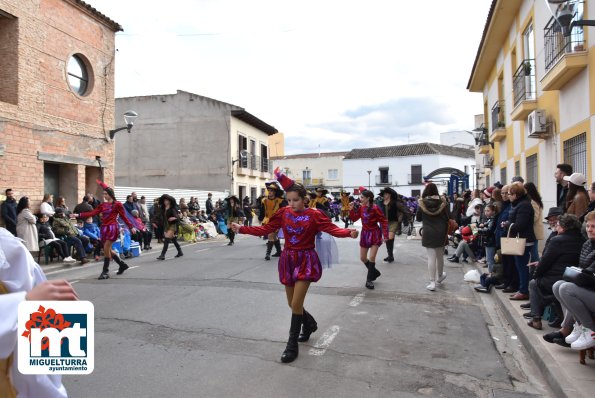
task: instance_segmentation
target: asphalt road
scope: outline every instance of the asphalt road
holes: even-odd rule
[[[131,267],[124,275],[102,281],[96,280],[102,263],[59,269],[45,267],[50,278],[65,278],[72,281],[81,299],[93,302],[95,309],[95,371],[89,376],[64,376],[63,381],[71,397],[402,397],[426,396],[447,397],[484,397],[549,396],[547,388],[508,327],[501,319],[489,296],[476,293],[463,279],[464,269],[458,264],[447,264],[447,280],[434,293],[427,290],[426,254],[419,241],[400,238],[396,241],[396,263],[382,264],[385,248],[380,249],[378,267],[382,273],[373,291],[365,289],[365,268],[358,260],[359,247],[355,239],[338,239],[342,264],[325,271],[320,282],[312,285],[304,307],[317,318],[319,329],[307,343],[300,343],[300,357],[292,364],[281,364],[280,359],[288,334],[290,315],[283,288],[278,281],[276,261],[264,261],[265,242],[254,237],[239,236],[234,246],[228,247],[224,239],[184,246],[185,257],[174,260],[171,248],[166,261],[156,261],[156,249],[128,262]]]

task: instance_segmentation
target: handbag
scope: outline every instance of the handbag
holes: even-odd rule
[[[566,267],[563,276],[563,280],[574,283],[578,286],[592,290],[595,290],[595,275],[591,271],[587,269],[583,269],[576,267]]]
[[[524,238],[520,238],[518,233],[516,237],[510,237],[510,231],[513,224],[511,224],[508,229],[507,237],[501,237],[501,253],[504,255],[510,255],[519,256],[523,255],[525,251],[526,239]]]

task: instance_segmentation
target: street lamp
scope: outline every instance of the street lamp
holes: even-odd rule
[[[473,186],[472,190],[476,189],[477,185],[476,186],[477,182],[475,171],[475,165],[471,165],[472,170]]]
[[[240,157],[236,159],[232,159],[231,176],[231,193],[233,196],[234,192],[234,167],[235,163],[241,160],[245,160],[247,158],[247,154],[248,154],[247,150],[241,150],[239,154],[241,156]]]
[[[368,176],[368,190],[371,190],[370,176],[372,171],[373,170],[367,170]]]
[[[485,145],[489,145],[493,148],[494,147],[494,143],[489,141],[488,137],[487,136],[487,130],[482,124],[481,126],[474,129],[472,131],[464,130],[463,131],[473,136],[476,146]]]
[[[127,130],[129,134],[130,133],[133,126],[134,122],[138,116],[137,112],[130,110],[126,112],[123,115],[126,126],[115,129],[109,131],[110,139],[113,139],[116,133],[122,130]]]
[[[558,33],[561,29],[563,36],[570,36],[574,27],[579,26],[581,27],[586,26],[595,26],[595,20],[585,20],[581,19],[573,20],[577,14],[575,7],[574,9],[575,4],[568,0],[547,0],[549,10],[559,26]],[[554,5],[558,7],[555,12],[549,5]]]

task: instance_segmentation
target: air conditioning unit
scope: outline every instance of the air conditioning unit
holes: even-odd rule
[[[537,109],[532,112],[528,115],[527,122],[527,129],[529,138],[539,138],[547,133],[547,127],[545,111],[541,109]]]

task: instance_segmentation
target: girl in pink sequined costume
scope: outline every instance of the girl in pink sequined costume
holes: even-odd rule
[[[381,274],[375,267],[375,260],[379,247],[383,244],[383,238],[388,240],[388,222],[384,215],[383,211],[374,203],[374,194],[368,190],[363,190],[360,194],[361,207],[356,208],[353,202],[349,204],[350,208],[350,212],[349,217],[354,223],[360,219],[362,222],[362,231],[360,239],[360,259],[368,270],[365,286],[369,289],[374,289],[374,282]]]
[[[336,237],[348,237],[357,238],[358,232],[354,229],[343,229],[334,225],[329,218],[320,211],[314,208],[306,208],[304,202],[307,192],[303,185],[296,183],[281,173],[277,167],[275,174],[286,192],[287,206],[278,210],[266,225],[258,227],[250,227],[232,224],[232,230],[237,233],[249,234],[259,236],[264,236],[282,227],[285,238],[285,246],[281,254],[278,265],[279,277],[280,281],[285,287],[288,303],[292,311],[291,325],[287,345],[280,360],[284,363],[292,362],[298,355],[298,342],[308,341],[311,334],[317,330],[317,322],[303,307],[304,302],[310,283],[318,281],[322,274],[322,267],[315,248],[315,241],[316,235],[320,230]]]
[[[104,201],[92,211],[78,214],[71,214],[71,218],[83,218],[92,217],[102,213],[102,222],[100,232],[100,239],[103,244],[104,256],[104,262],[103,269],[98,279],[101,280],[109,278],[109,265],[112,259],[119,265],[118,275],[122,274],[125,270],[129,268],[127,264],[120,259],[117,255],[112,253],[112,246],[113,242],[119,239],[119,225],[117,220],[119,216],[129,228],[132,234],[137,233],[133,224],[127,217],[122,203],[116,200],[114,190],[98,179],[97,182],[104,189]]]

